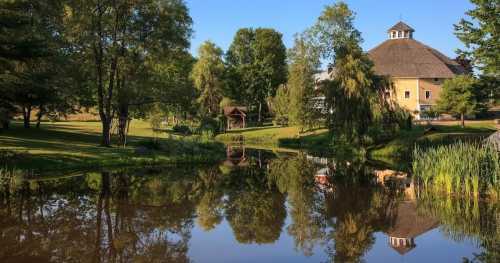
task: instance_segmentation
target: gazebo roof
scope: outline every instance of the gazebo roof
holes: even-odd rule
[[[247,111],[247,107],[237,106],[225,106],[223,110],[225,116],[234,115],[235,113],[244,115],[246,116]]]

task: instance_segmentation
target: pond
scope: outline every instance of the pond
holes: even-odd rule
[[[386,170],[364,160],[347,160],[314,157],[301,153],[280,153],[240,148],[228,148],[228,160],[213,166],[128,169],[100,172],[85,172],[78,176],[37,180],[3,180],[0,192],[0,262],[356,262],[360,261],[375,262],[498,262],[500,242],[500,204],[455,198],[440,197],[421,191],[404,172]]]

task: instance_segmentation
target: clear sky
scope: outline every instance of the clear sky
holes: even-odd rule
[[[191,50],[195,56],[198,47],[204,40],[211,40],[226,51],[238,29],[244,27],[269,27],[281,32],[286,46],[291,47],[293,40],[293,35],[304,30],[313,24],[322,11],[324,6],[336,2],[333,0],[186,0],[189,10],[194,22],[194,35]],[[468,0],[349,0],[345,2],[356,12],[355,26],[361,31],[364,40],[363,47],[367,51],[387,39],[386,30],[401,19],[416,30],[414,38],[438,50],[451,57],[455,57],[455,50],[463,46],[453,33],[453,24],[457,23],[472,6]]]

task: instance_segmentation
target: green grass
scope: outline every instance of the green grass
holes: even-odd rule
[[[129,134],[129,142],[127,147],[114,147],[108,148],[99,146],[101,124],[97,122],[69,122],[43,123],[41,128],[23,129],[19,123],[13,123],[11,129],[0,132],[0,151],[9,158],[0,158],[3,162],[7,161],[8,165],[24,169],[33,169],[44,172],[72,169],[80,169],[130,165],[151,165],[173,163],[208,162],[222,158],[220,153],[224,153],[222,145],[211,142],[203,142],[196,138],[186,139],[167,139],[167,133],[155,134],[147,122],[134,120],[131,124]],[[153,140],[156,136],[167,148],[171,147],[182,150],[184,152],[154,151],[146,155],[138,155],[134,153],[135,147],[145,140]]]
[[[471,122],[464,128],[458,125],[450,125],[436,124],[432,126],[437,130],[427,133],[424,131],[431,126],[423,125],[417,125],[411,130],[401,130],[396,137],[389,141],[383,142],[370,148],[369,150],[371,158],[377,159],[382,158],[408,158],[412,153],[414,148],[418,145],[422,147],[436,145],[444,145],[456,142],[457,141],[473,141],[481,139],[492,133],[496,130],[492,121],[479,121],[477,122]]]
[[[227,133],[216,136],[216,140],[222,141],[227,143],[236,142],[243,142],[246,144],[266,147],[279,148],[277,147],[295,149],[299,148],[304,149],[328,149],[330,145],[331,140],[327,129],[320,129],[302,133],[300,133],[300,127],[278,127],[274,126],[272,127],[262,127],[241,129],[228,131]]]

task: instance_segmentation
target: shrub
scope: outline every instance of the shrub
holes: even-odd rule
[[[186,125],[180,125],[176,124],[178,125],[173,126],[172,130],[176,133],[180,133],[186,135],[188,135],[192,133],[190,127]]]
[[[144,147],[151,150],[159,150],[161,149],[161,145],[159,141],[158,140],[154,140],[150,139],[148,140],[143,140],[138,142],[137,145],[140,146]]]
[[[214,136],[220,131],[220,124],[218,120],[217,119],[205,117],[200,121],[200,125],[197,130],[197,133],[205,136],[209,135]]]

